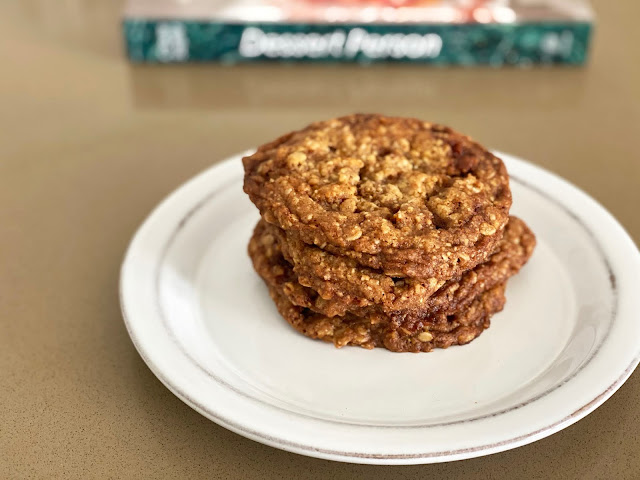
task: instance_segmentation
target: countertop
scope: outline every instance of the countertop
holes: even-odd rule
[[[210,65],[174,66],[131,66],[123,56],[119,26],[121,2],[22,1],[0,5],[0,266],[0,478],[325,478],[330,479],[505,478],[640,478],[640,374],[636,372],[611,399],[579,423],[534,444],[487,457],[445,464],[400,467],[351,465],[303,457],[256,443],[217,426],[181,402],[155,378],[135,351],[123,324],[118,299],[118,273],[127,244],[141,221],[166,194],[212,163],[315,120],[357,111],[415,116],[451,125],[488,146],[519,155],[570,180],[596,198],[619,219],[637,243],[640,238],[640,156],[634,144],[640,134],[640,3],[635,1],[595,2],[598,19],[591,59],[585,68],[483,69],[432,69],[416,66],[247,65],[233,68]]]

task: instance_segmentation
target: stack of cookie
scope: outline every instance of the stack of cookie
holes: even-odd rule
[[[476,143],[446,127],[407,118],[393,118],[376,115],[353,115],[313,124],[260,147],[256,153],[243,159],[245,171],[244,190],[262,213],[248,247],[256,272],[263,278],[282,316],[297,330],[310,337],[333,342],[336,346],[357,345],[367,348],[384,347],[393,351],[427,351],[470,342],[489,326],[491,316],[503,308],[506,281],[525,264],[535,247],[535,237],[522,220],[508,215],[511,203],[508,175],[502,161]]]

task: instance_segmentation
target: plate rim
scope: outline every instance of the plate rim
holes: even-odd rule
[[[569,415],[556,421],[545,427],[514,438],[475,447],[420,454],[371,454],[322,449],[313,446],[290,442],[284,436],[278,437],[248,428],[218,414],[197,401],[167,378],[162,370],[153,360],[147,349],[135,330],[134,321],[127,309],[127,303],[125,289],[129,266],[135,253],[137,240],[154,219],[163,213],[163,209],[173,201],[177,195],[187,192],[193,184],[213,171],[223,169],[230,166],[251,150],[227,158],[213,165],[184,183],[166,196],[151,212],[137,229],[127,249],[120,271],[119,294],[121,309],[127,331],[136,349],[144,361],[157,378],[176,396],[207,418],[236,433],[268,445],[293,452],[316,457],[354,463],[401,464],[430,463],[442,462],[491,454],[528,444],[552,434],[578,421],[607,400],[626,380],[632,373],[640,360],[640,346],[636,351],[626,369],[603,391]],[[604,207],[587,194],[572,184],[553,173],[518,157],[500,152],[494,152],[499,156],[520,168],[536,170],[557,182],[562,186],[588,199],[589,207],[600,211],[598,213],[616,226],[618,239],[627,244],[623,247],[631,252],[636,264],[640,265],[640,253],[627,232]],[[589,233],[609,264],[602,238],[595,234],[582,220],[576,212],[563,205],[566,211],[580,221]],[[525,185],[560,203],[559,199],[552,196],[536,185],[523,181]],[[216,185],[221,185],[229,181],[226,177]],[[619,313],[614,312],[612,316],[614,321]],[[177,221],[181,221],[188,215],[184,215]],[[286,411],[295,416],[297,412]],[[202,203],[204,199],[200,199],[196,204]],[[212,190],[217,186],[213,183]],[[597,357],[596,352],[591,358]]]

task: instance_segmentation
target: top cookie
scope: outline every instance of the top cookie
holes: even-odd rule
[[[300,238],[303,242],[316,245],[333,253],[354,258],[361,264],[380,269],[387,275],[447,279],[481,263],[492,253],[501,237],[511,203],[507,172],[501,160],[467,137],[446,127],[413,119],[356,114],[323,122],[314,123],[302,130],[290,133],[260,147],[256,153],[243,159],[245,171],[244,189],[265,220]]]

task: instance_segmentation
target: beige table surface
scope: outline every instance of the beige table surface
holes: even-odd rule
[[[636,373],[605,405],[572,427],[534,444],[492,456],[447,464],[400,467],[350,465],[312,459],[267,447],[225,430],[195,412],[170,393],[145,366],[127,336],[118,305],[118,269],[131,235],[156,203],[185,180],[220,159],[312,121],[354,111],[372,111],[417,116],[450,124],[490,146],[520,155],[562,175],[590,193],[615,214],[637,242],[640,238],[640,153],[635,145],[640,139],[640,1],[597,1],[599,19],[592,59],[585,69],[489,70],[432,70],[420,67],[247,66],[230,69],[213,66],[133,67],[122,58],[118,23],[121,5],[113,1],[3,1],[0,15],[0,478],[317,478],[340,479],[399,478],[640,478],[640,374]]]

